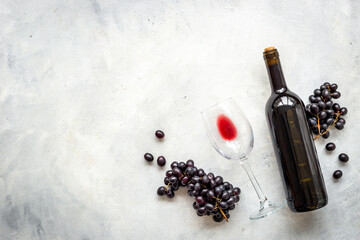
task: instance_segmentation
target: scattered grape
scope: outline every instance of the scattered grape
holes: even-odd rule
[[[154,160],[154,158],[152,154],[150,153],[146,153],[145,152],[144,157],[145,160],[150,162]]]
[[[337,170],[333,173],[333,177],[336,179],[340,179],[341,178],[343,174],[341,170]]]
[[[347,154],[343,153],[341,153],[338,157],[339,160],[343,162],[348,162],[349,160],[349,158]]]
[[[155,133],[155,136],[160,139],[164,138],[165,135],[163,131],[159,130],[158,129]]]
[[[331,151],[335,150],[336,146],[334,143],[330,142],[331,143],[326,144],[326,150]]]
[[[165,157],[161,156],[160,155],[157,159],[157,164],[160,166],[164,166],[166,164],[166,160]]]

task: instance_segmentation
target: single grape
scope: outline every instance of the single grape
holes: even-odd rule
[[[196,183],[194,186],[194,190],[199,191],[201,188],[201,184],[200,183]]]
[[[331,125],[333,124],[334,120],[333,118],[327,118],[325,121],[326,124],[330,126]]]
[[[176,195],[175,194],[171,189],[168,189],[167,192],[167,196],[168,198],[172,198]]]
[[[319,89],[315,89],[314,92],[314,96],[316,97],[317,96],[321,96],[321,92],[323,92]]]
[[[326,90],[323,90],[321,94],[322,96],[325,100],[330,99],[331,99],[331,94],[329,90],[325,89]]]
[[[163,131],[159,130],[158,129],[155,133],[155,136],[160,139],[164,138],[165,135]]]
[[[206,175],[202,177],[201,182],[204,184],[208,184],[210,181],[209,177]]]
[[[197,184],[195,183],[200,183],[201,182],[201,178],[198,176],[194,176],[191,181],[193,182],[191,183]]]
[[[233,194],[233,189],[231,189],[227,190],[227,191],[231,197],[234,193]]]
[[[221,195],[221,199],[226,201],[226,199],[227,201],[230,197],[229,193],[225,190],[224,190]]]
[[[214,205],[210,203],[206,203],[205,208],[206,206],[207,211],[211,211],[210,212],[214,210]]]
[[[340,114],[342,115],[346,115],[348,111],[346,107],[342,107],[340,110]]]
[[[157,159],[157,164],[160,166],[164,166],[166,164],[166,160],[164,156],[159,156]]]
[[[314,95],[310,95],[309,98],[310,103],[317,103],[318,102],[315,96]]]
[[[169,178],[170,177],[165,177],[164,180],[164,184],[167,185],[170,183]]]
[[[227,201],[228,206],[230,206],[234,205],[235,201],[234,197],[231,196]]]
[[[344,162],[348,162],[349,158],[347,154],[343,153],[341,153],[338,157],[340,161]]]
[[[235,195],[234,197],[235,203],[239,202],[240,198],[239,195]]]
[[[152,154],[150,153],[146,153],[145,152],[144,157],[145,160],[150,162],[154,160],[154,158]]]
[[[186,169],[186,164],[183,162],[178,163],[178,166],[177,166],[181,171],[185,171]]]
[[[189,177],[188,176],[184,176],[181,180],[181,184],[184,186],[186,186],[189,180]]]
[[[235,208],[235,204],[234,204],[230,206],[229,204],[228,210],[234,210]]]
[[[203,177],[205,175],[205,171],[202,169],[198,169],[197,174],[199,177]]]
[[[326,123],[324,123],[320,125],[322,131],[323,130],[327,130],[328,126]]]
[[[214,180],[215,180],[216,185],[219,185],[223,183],[223,178],[220,176],[216,176]]]
[[[207,197],[210,199],[211,199],[215,198],[215,194],[213,190],[209,190],[207,193]]]
[[[311,104],[310,109],[311,113],[316,114],[319,112],[319,108],[317,104]]]
[[[336,179],[340,179],[341,178],[343,174],[341,170],[337,170],[333,173],[333,177]]]
[[[326,89],[327,88],[324,84],[320,86],[320,90],[322,91]]]
[[[330,83],[329,82],[325,82],[323,85],[327,88],[331,87],[330,86]]]
[[[335,127],[336,129],[341,130],[345,127],[344,126],[341,122],[336,122]]]
[[[320,103],[319,102],[323,101],[321,97],[316,97],[316,103]]]
[[[194,184],[193,183],[189,183],[187,186],[188,189],[190,190],[194,190]]]
[[[186,173],[190,176],[192,177],[193,175],[194,177],[195,171],[193,167],[187,167],[186,169]]]
[[[224,185],[222,184],[218,185],[218,186],[221,190],[222,191],[226,190],[225,189]]]
[[[336,103],[334,104],[333,104],[332,108],[334,111],[336,113],[340,111],[340,105]]]
[[[336,91],[337,87],[338,88],[337,84],[333,83],[335,84],[331,84],[329,88],[330,88],[331,91]]]
[[[312,131],[314,134],[319,134],[319,132],[318,127],[314,127],[313,126]]]
[[[225,214],[227,219],[231,218],[230,217],[230,214],[228,213]]]
[[[174,183],[179,179],[177,177],[173,176],[169,178],[170,183]]]
[[[344,126],[346,122],[344,118],[339,118],[338,121],[339,122],[343,124]]]
[[[200,191],[200,195],[205,196],[206,196],[208,191],[210,190],[206,188],[205,188]]]
[[[214,174],[210,172],[210,173],[207,174],[210,180],[215,178]]]
[[[216,186],[214,189],[214,191],[216,196],[220,196],[220,195],[222,191],[220,188],[221,187]]]
[[[235,187],[233,190],[233,191],[235,195],[239,195],[241,192],[240,188],[239,187]]]
[[[178,162],[175,161],[171,163],[170,167],[173,169],[173,168],[178,167]]]
[[[192,193],[193,196],[195,197],[199,195],[199,191],[193,190]]]
[[[223,184],[225,188],[225,190],[229,190],[229,184],[230,186],[229,182],[224,182]]]
[[[215,188],[217,184],[215,182],[212,178],[210,181],[210,184],[211,188]]]
[[[179,177],[182,175],[182,171],[177,167],[175,167],[171,170],[173,171],[173,175]]]
[[[162,186],[157,189],[157,194],[160,196],[164,195],[166,191],[166,188]]]
[[[194,167],[194,161],[190,159],[188,161],[187,159],[186,166],[189,167]]]
[[[341,97],[341,93],[337,91],[336,91],[331,94],[332,98],[337,99]]]
[[[206,203],[205,199],[201,196],[197,196],[195,199],[196,202],[200,205],[202,205]]]
[[[330,136],[330,132],[329,131],[325,133],[322,135],[322,138],[326,139]]]
[[[194,196],[192,194],[192,190],[188,190],[187,193],[190,197]]]
[[[326,109],[327,117],[333,117],[334,113],[334,110],[330,109],[328,109],[327,111]]]
[[[199,212],[197,213],[204,214],[206,213],[206,207],[204,206],[200,207],[199,207],[197,211]]]
[[[171,188],[173,191],[177,191],[179,188],[179,184],[180,183],[176,182],[172,184],[171,183]]]
[[[326,107],[326,103],[322,101],[318,103],[318,106],[320,110],[327,108]]]
[[[333,105],[333,101],[329,100],[325,103],[326,105],[326,109],[331,109],[332,105]]]
[[[214,214],[213,219],[215,222],[220,222],[224,220],[222,219],[224,219],[222,215],[219,217],[216,215],[215,216]]]
[[[318,116],[319,116],[320,121],[321,120],[323,120],[327,117],[327,113],[325,111],[321,111]]]
[[[196,166],[193,167],[193,168],[195,172],[194,174],[196,175],[198,170]]]
[[[197,211],[197,215],[200,217],[204,216],[206,214],[202,214],[198,212]]]
[[[336,145],[334,143],[330,142],[331,143],[326,144],[326,150],[331,151],[335,150],[336,149]]]
[[[223,210],[228,208],[228,204],[224,201],[221,201],[218,206],[219,206],[219,208]]]
[[[166,173],[166,176],[169,177],[173,176],[173,174],[172,170],[168,170]]]
[[[193,208],[196,210],[200,207],[197,203],[196,201],[194,202],[193,203]]]

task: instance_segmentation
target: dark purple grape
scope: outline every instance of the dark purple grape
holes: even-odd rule
[[[163,131],[159,130],[158,129],[155,133],[155,136],[160,139],[164,138],[165,135]]]
[[[146,153],[145,152],[144,157],[145,160],[150,162],[154,160],[154,158],[152,154],[150,153]]]
[[[213,190],[209,190],[207,193],[207,197],[210,199],[211,199],[215,198],[215,194]]]
[[[203,207],[199,207],[197,211],[199,212],[197,213],[204,214],[206,213],[206,208],[204,205]]]
[[[202,205],[206,203],[205,199],[201,196],[197,196],[195,199],[196,202],[200,205]]]
[[[320,110],[322,110],[326,108],[326,106],[325,102],[322,101],[318,103],[318,106]]]
[[[315,96],[314,95],[310,95],[312,96],[309,96],[309,99],[310,103],[317,103],[318,102]]]
[[[225,188],[225,190],[229,190],[229,184],[230,186],[229,182],[224,182],[223,184]]]
[[[330,136],[330,132],[329,131],[327,132],[323,134],[322,133],[322,138],[326,139]]]
[[[228,210],[234,210],[235,208],[235,204],[234,204],[230,206],[229,204]]]
[[[322,91],[326,89],[327,88],[324,84],[320,86],[320,91]]]
[[[217,184],[215,182],[212,178],[210,181],[210,184],[211,188],[215,188]]]
[[[220,176],[216,176],[214,180],[217,186],[218,185],[219,185],[223,183],[223,178]]]
[[[326,109],[331,109],[332,105],[333,105],[333,101],[329,100],[324,104],[326,105]]]
[[[334,143],[330,142],[331,143],[326,144],[326,150],[331,151],[335,150],[336,146]]]
[[[227,191],[231,197],[234,193],[233,194],[233,189],[231,189],[227,190]]]
[[[334,113],[335,112],[331,109],[328,109],[327,111],[326,109],[327,117],[333,117]]]
[[[188,175],[192,177],[193,175],[194,177],[195,171],[193,167],[192,167],[187,167],[185,171]]]
[[[182,175],[182,171],[177,167],[175,167],[171,170],[173,171],[173,175],[178,176],[176,177],[180,177]]]
[[[318,127],[314,127],[311,129],[314,134],[319,134],[319,132]]]
[[[230,197],[229,193],[225,190],[224,190],[221,195],[221,199],[226,201],[226,199],[227,201]]]
[[[322,131],[323,130],[327,130],[328,126],[326,123],[324,123],[320,125]]]
[[[337,91],[336,91],[331,94],[332,98],[337,99],[341,97],[341,93]]]
[[[205,188],[200,191],[200,195],[206,196],[206,195],[209,190],[210,189]]]
[[[166,164],[166,160],[165,157],[161,156],[160,155],[157,159],[157,164],[160,166],[164,166]]]
[[[164,184],[167,185],[170,183],[169,178],[170,177],[165,177],[164,180]]]
[[[160,196],[164,195],[166,191],[166,188],[162,186],[157,189],[157,194]]]
[[[167,197],[169,198],[173,198],[175,194],[171,189],[168,189],[167,192]]]
[[[194,176],[191,181],[193,182],[191,183],[197,184],[195,183],[200,183],[201,182],[201,178],[198,176]]]
[[[210,180],[215,178],[214,174],[210,172],[210,173],[207,174]]]
[[[337,90],[338,87],[337,84],[333,83],[335,84],[331,84],[330,87],[329,87],[332,92]]]
[[[234,205],[235,201],[234,197],[231,196],[227,201],[228,206],[230,206]]]
[[[344,126],[346,122],[344,118],[339,118],[338,121],[339,122],[343,124]]]
[[[193,203],[193,208],[196,210],[200,207],[197,203],[196,201],[194,202]]]
[[[229,189],[233,190],[231,189],[233,189],[233,185],[231,184],[229,184]]]
[[[194,190],[194,184],[193,183],[189,183],[187,186],[188,189],[190,190]]]
[[[219,206],[219,208],[223,210],[228,208],[228,204],[224,201],[221,201],[218,206]]]
[[[197,172],[198,170],[196,166],[193,167],[194,171],[194,175],[197,175]]]
[[[198,212],[197,211],[197,215],[200,217],[204,216],[206,214],[202,214]]]
[[[340,114],[342,115],[346,115],[348,111],[346,107],[342,107],[340,110]]]
[[[321,111],[318,116],[320,120],[324,120],[327,116],[327,113],[325,111]]]
[[[336,113],[340,111],[340,105],[336,103],[334,104],[333,104],[332,108],[334,111]]]
[[[201,184],[200,183],[196,183],[194,186],[194,190],[199,191],[201,188]]]
[[[330,83],[329,82],[325,82],[323,85],[327,88],[331,87],[330,86]]]
[[[203,177],[205,175],[205,171],[203,169],[199,169],[197,172],[197,174],[199,177]]]
[[[173,176],[169,178],[170,183],[174,183],[179,179],[177,177]]]
[[[233,190],[233,191],[235,195],[239,195],[241,192],[240,188],[239,187],[235,187]]]
[[[338,157],[339,160],[343,162],[348,162],[349,158],[347,154],[343,153],[341,153]]]
[[[211,211],[210,212],[214,210],[214,205],[210,203],[206,203],[205,208],[206,206],[207,211]]]
[[[323,101],[321,97],[316,97],[316,103],[320,103],[319,102]]]
[[[199,191],[193,190],[192,193],[193,196],[195,197],[199,195]]]
[[[219,217],[216,215],[215,216],[214,214],[213,219],[215,222],[220,222],[224,220],[222,219],[224,219],[222,215]]]
[[[187,193],[190,197],[194,196],[192,194],[192,190],[188,190]]]
[[[180,162],[179,164],[178,162],[178,167],[183,173],[186,169],[186,164],[184,162]]]
[[[317,123],[317,121],[311,118],[307,120],[309,121],[308,122],[310,127],[314,127]]]
[[[311,104],[310,109],[311,113],[316,114],[319,112],[319,108],[317,104]]]
[[[321,96],[321,90],[320,89],[316,89],[315,88],[314,93],[315,98],[317,96]]]
[[[202,177],[201,182],[204,184],[208,184],[210,181],[209,177],[206,175]]]
[[[190,159],[188,161],[187,159],[186,166],[189,167],[194,167],[194,161]]]
[[[184,176],[181,180],[181,184],[184,186],[186,186],[189,180],[189,177],[188,176]]]
[[[344,126],[342,123],[338,122],[336,122],[335,127],[336,129],[341,130],[345,127]]]
[[[239,202],[240,198],[239,195],[235,195],[234,197],[235,203]]]
[[[173,168],[178,167],[178,162],[175,161],[171,163],[170,167],[173,169]]]
[[[173,176],[173,174],[172,170],[168,170],[166,173],[166,176],[169,177]]]
[[[216,186],[214,189],[215,195],[218,196],[221,194],[222,190],[221,191],[220,187]]]
[[[337,170],[333,173],[333,177],[336,179],[340,179],[341,178],[343,174],[341,170]]]
[[[326,90],[323,90],[321,94],[324,99],[326,100],[331,99],[331,94],[329,90],[325,89]]]
[[[325,122],[328,126],[332,125],[334,121],[334,119],[330,117],[326,119]]]
[[[177,191],[179,188],[179,184],[180,183],[176,182],[172,184],[171,183],[171,188],[173,191]]]

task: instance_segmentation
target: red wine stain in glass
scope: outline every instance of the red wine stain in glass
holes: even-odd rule
[[[237,134],[237,130],[234,124],[231,120],[231,119],[226,116],[222,114],[218,116],[217,120],[217,124],[218,130],[221,136],[224,140],[232,140],[236,138]]]

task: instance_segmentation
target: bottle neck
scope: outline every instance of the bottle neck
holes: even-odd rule
[[[269,51],[265,51],[264,54],[265,63],[266,65],[269,78],[271,87],[272,87],[272,91],[276,93],[280,93],[284,92],[288,89],[287,88],[285,80],[281,66],[279,55],[276,49],[272,49]]]

